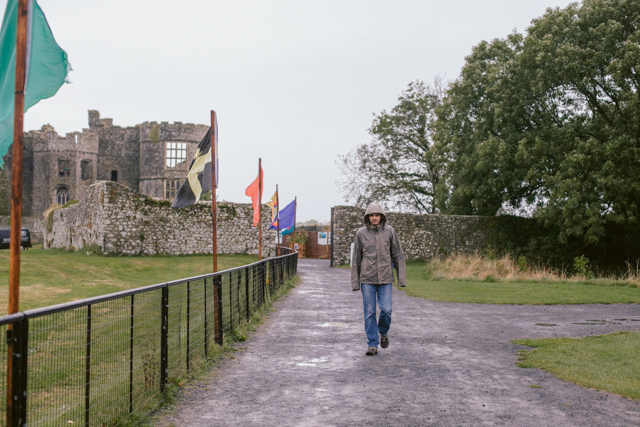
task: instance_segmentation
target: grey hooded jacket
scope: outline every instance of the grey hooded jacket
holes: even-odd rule
[[[372,204],[366,210],[364,217],[365,226],[358,230],[355,237],[352,262],[351,275],[352,288],[355,292],[360,289],[361,283],[372,284],[386,284],[394,282],[393,270],[394,266],[397,273],[398,285],[402,287],[406,286],[406,270],[404,257],[400,242],[394,229],[386,223],[386,216],[380,205]],[[368,216],[374,212],[382,215],[381,224],[375,227],[370,224]]]

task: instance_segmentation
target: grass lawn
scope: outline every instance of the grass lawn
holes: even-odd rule
[[[633,399],[640,400],[640,334],[636,332],[620,332],[611,334],[578,338],[529,339],[512,341],[516,344],[536,348],[532,350],[523,350],[518,353],[520,357],[518,366],[525,368],[534,368],[543,369],[563,380],[572,382],[582,386],[615,393]]]
[[[426,262],[412,262],[407,264],[407,288],[402,288],[409,295],[436,301],[470,303],[499,304],[580,304],[603,303],[640,303],[640,288],[628,286],[622,282],[598,279],[577,282],[573,281],[514,281],[490,279],[486,280],[452,280],[446,279],[434,280]]]
[[[213,343],[212,330],[213,299],[204,297],[202,280],[175,286],[169,290],[168,328],[166,332],[168,392],[160,395],[161,343],[159,291],[135,295],[135,317],[132,297],[93,305],[91,313],[91,423],[98,425],[140,426],[148,414],[170,399],[186,382],[200,377],[221,358],[240,350],[234,347],[238,341],[245,341],[274,301],[288,292],[297,283],[297,278],[286,281],[282,288],[267,294],[262,306],[258,308],[257,287],[249,286],[249,297],[245,298],[245,286],[226,275],[222,295],[224,340],[221,346]],[[208,273],[213,269],[211,255],[132,257],[112,257],[37,248],[21,253],[21,310],[35,308]],[[85,414],[85,387],[88,310],[83,308],[29,320],[29,417],[33,425],[62,425],[83,423]],[[7,299],[9,252],[0,251],[0,310],[6,314]],[[255,262],[258,256],[238,255],[220,255],[217,266],[222,270]],[[133,378],[133,413],[129,416],[130,378]],[[205,351],[207,320],[207,305],[209,309],[209,345]],[[247,322],[245,301],[249,301],[250,316]],[[6,372],[6,366],[0,362],[0,372]],[[238,286],[233,293],[230,288],[231,283]]]
[[[44,251],[39,245],[32,249],[21,252],[20,309],[24,310],[68,302],[158,283],[195,276],[212,272],[212,255],[125,257],[89,255],[84,252],[70,252],[54,249]],[[0,315],[7,313],[8,299],[9,251],[2,250],[0,254]],[[218,270],[228,269],[258,261],[257,256],[247,255],[218,255]]]

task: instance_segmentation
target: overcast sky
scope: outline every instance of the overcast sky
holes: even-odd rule
[[[262,158],[265,182],[264,203],[279,183],[281,206],[298,197],[298,220],[328,220],[331,207],[345,203],[334,182],[341,178],[336,162],[338,155],[348,153],[354,146],[371,141],[368,132],[374,114],[392,108],[407,84],[418,79],[429,82],[439,75],[449,80],[457,78],[465,58],[480,41],[504,37],[515,28],[521,33],[549,7],[566,7],[568,0],[452,0],[448,1],[310,0],[231,1],[207,0],[38,0],[60,46],[67,52],[74,71],[70,75],[71,84],[63,85],[57,95],[32,107],[25,116],[25,130],[38,129],[48,122],[61,134],[87,128],[87,109],[99,110],[102,118],[113,118],[115,125],[132,126],[148,121],[210,124],[210,109],[217,110],[219,126],[220,176],[219,200],[249,202],[243,191],[257,176],[258,157]],[[0,0],[3,11],[7,0]]]

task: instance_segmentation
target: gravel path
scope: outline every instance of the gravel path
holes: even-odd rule
[[[326,260],[299,260],[299,273],[303,279],[290,295],[277,303],[269,319],[235,355],[235,359],[227,361],[206,384],[188,390],[172,414],[163,416],[158,426],[400,426],[485,426],[501,425],[524,426],[640,426],[640,402],[566,383],[541,370],[519,368],[515,365],[518,348],[510,340],[524,338],[596,335],[619,330],[638,330],[640,326],[640,305],[519,306],[442,303],[409,297],[394,288],[393,320],[389,335],[391,345],[373,357],[364,356],[366,341],[363,324],[361,294],[350,290],[348,269],[330,269]],[[540,326],[536,324],[554,324],[558,326]],[[531,388],[532,383],[543,388]]]

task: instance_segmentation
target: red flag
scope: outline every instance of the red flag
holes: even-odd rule
[[[260,215],[260,210],[262,190],[262,185],[263,173],[262,168],[260,168],[259,175],[254,181],[253,183],[249,185],[245,191],[245,195],[251,197],[254,212],[253,221],[253,226],[257,226],[259,221]]]

